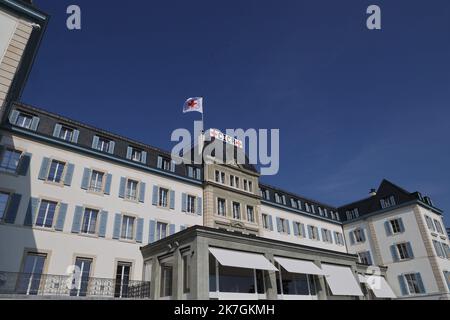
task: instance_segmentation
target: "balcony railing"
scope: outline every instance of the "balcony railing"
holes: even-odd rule
[[[77,279],[73,276],[69,276],[41,274],[11,273],[6,272],[0,272],[0,298],[6,296],[21,297],[31,297],[35,296],[42,297],[49,297],[76,298],[80,299],[84,298],[97,299],[150,299],[150,282],[128,280],[122,279],[116,279],[93,278],[93,277]]]

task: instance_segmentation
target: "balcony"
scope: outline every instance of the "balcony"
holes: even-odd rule
[[[110,279],[86,277],[82,276],[79,280],[73,275],[64,276],[58,275],[16,273],[0,272],[0,298],[29,299],[45,299],[49,298],[70,299],[119,299],[142,300],[150,299],[150,282],[126,280],[124,279]]]

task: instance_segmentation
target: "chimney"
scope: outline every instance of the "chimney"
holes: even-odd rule
[[[369,194],[372,198],[373,197],[377,195],[377,190],[375,189],[371,189]]]

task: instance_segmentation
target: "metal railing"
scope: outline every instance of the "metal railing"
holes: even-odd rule
[[[58,275],[36,274],[0,272],[0,298],[3,296],[27,296],[50,297],[76,298],[80,299],[85,298],[96,299],[150,299],[150,282],[138,281],[121,279],[117,280],[113,279],[95,278],[91,277],[87,278],[76,279],[70,275]]]

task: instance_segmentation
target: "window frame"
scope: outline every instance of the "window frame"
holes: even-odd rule
[[[1,158],[0,165],[0,172],[7,173],[15,175],[17,175],[19,166],[21,161],[24,154],[24,152],[20,150],[18,150],[13,147],[5,146],[4,150],[0,154]],[[7,153],[14,154],[19,154],[19,158],[17,159],[17,163],[15,166],[14,171],[11,166],[11,162],[13,159],[11,155],[9,158],[8,163],[6,166],[2,166],[5,159],[5,157]]]

